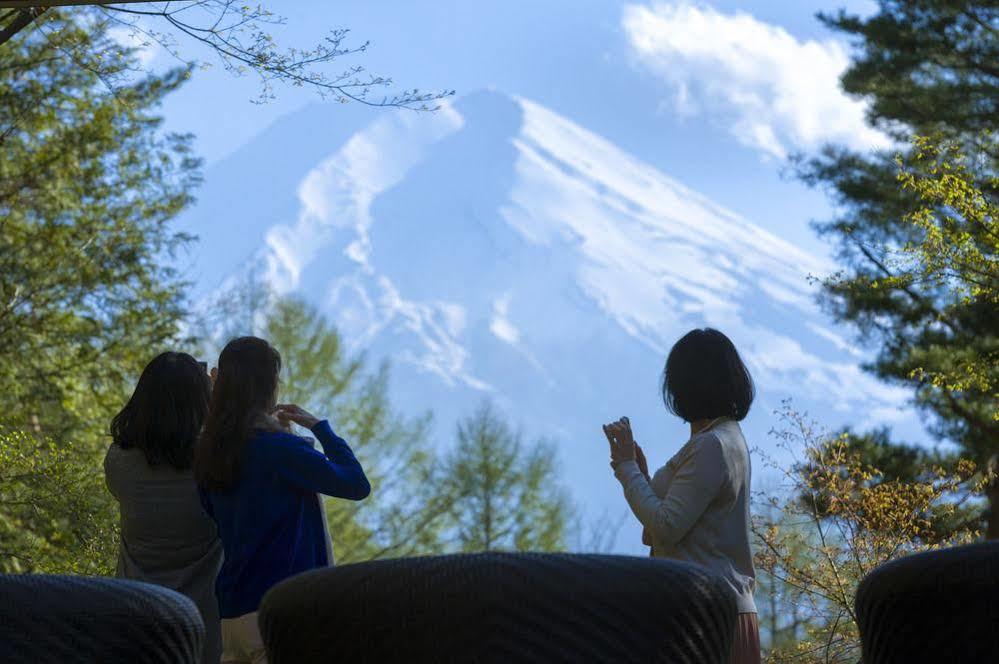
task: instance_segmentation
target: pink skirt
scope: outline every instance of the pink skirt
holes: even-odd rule
[[[739,613],[737,619],[730,662],[734,664],[761,664],[761,653],[757,613]]]

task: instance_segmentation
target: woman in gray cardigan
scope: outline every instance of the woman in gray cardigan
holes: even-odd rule
[[[633,513],[644,527],[643,542],[651,546],[651,555],[698,564],[718,573],[731,587],[737,600],[738,615],[731,659],[732,664],[759,664],[760,652],[757,612],[754,600],[755,576],[750,539],[750,492],[751,470],[749,451],[738,422],[746,417],[754,397],[753,382],[730,339],[715,329],[695,329],[676,342],[667,359],[663,381],[663,397],[668,409],[690,424],[690,438],[666,464],[650,477],[641,448],[635,443],[627,417],[603,427],[611,447],[612,467]]]
[[[154,358],[142,372],[132,397],[110,425],[113,441],[104,460],[106,481],[120,508],[120,545],[116,576],[165,586],[190,597],[198,607],[206,628],[206,637],[202,657],[203,664],[218,664],[221,656],[220,621],[214,583],[222,563],[223,552],[214,521],[204,512],[191,469],[193,446],[200,433],[207,410],[211,387],[204,367],[188,354],[168,352]]]

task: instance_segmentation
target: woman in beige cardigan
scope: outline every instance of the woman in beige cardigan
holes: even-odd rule
[[[663,380],[663,397],[668,409],[690,424],[690,438],[662,468],[649,478],[643,453],[633,438],[629,421],[626,417],[603,427],[611,449],[612,465],[632,511],[644,527],[643,541],[652,546],[651,555],[699,564],[723,577],[735,593],[739,613],[735,631],[731,663],[760,663],[759,632],[754,597],[755,578],[750,541],[750,487],[751,469],[749,451],[738,422],[747,415],[754,396],[753,381],[730,339],[715,329],[696,329],[676,342],[667,359]]]

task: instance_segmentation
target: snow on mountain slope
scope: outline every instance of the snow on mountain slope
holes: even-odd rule
[[[535,103],[496,92],[481,92],[464,98],[434,115],[385,114],[327,151],[329,156],[309,166],[299,182],[295,218],[272,219],[257,257],[276,290],[302,292],[330,315],[353,346],[392,363],[396,402],[410,412],[433,408],[442,441],[450,437],[455,419],[470,411],[484,396],[495,400],[531,436],[546,435],[559,440],[568,480],[584,508],[619,512],[622,502],[608,470],[598,424],[626,413],[632,418],[638,438],[662,460],[684,441],[683,427],[663,415],[657,382],[669,345],[690,328],[707,325],[726,331],[743,353],[756,380],[760,397],[746,425],[751,443],[766,447],[773,409],[787,396],[829,426],[904,423],[904,394],[875,381],[858,369],[858,356],[816,308],[807,276],[827,273],[831,266],[717,205],[574,123]],[[247,191],[244,207],[267,193]]]

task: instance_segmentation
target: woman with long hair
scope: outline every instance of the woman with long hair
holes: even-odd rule
[[[207,413],[211,387],[204,367],[187,353],[167,352],[157,356],[144,369],[130,399],[112,421],[110,428],[113,441],[105,457],[104,468],[108,488],[120,505],[120,537],[117,576],[166,586],[190,597],[198,607],[206,628],[206,637],[202,657],[203,664],[217,664],[222,653],[218,607],[214,588],[223,553],[214,522],[203,509],[191,468],[194,448]]]
[[[690,424],[690,438],[670,460],[652,476],[648,476],[644,453],[634,440],[628,417],[603,426],[611,448],[611,464],[630,508],[644,528],[642,541],[651,546],[651,555],[694,563],[711,569],[728,582],[737,599],[738,616],[731,659],[732,664],[759,664],[760,652],[757,612],[754,599],[755,577],[750,540],[750,454],[739,424],[747,415],[755,395],[752,379],[732,342],[718,330],[697,328],[680,339],[669,352],[663,376],[662,392],[667,409]]]
[[[281,363],[279,352],[257,337],[243,337],[230,341],[221,352],[204,433],[196,449],[194,469],[204,504],[216,522],[226,555],[216,585],[222,623],[223,663],[266,661],[264,647],[257,624],[257,611],[262,597],[273,585],[292,575],[332,564],[332,547],[319,494],[361,501],[371,492],[365,473],[346,442],[334,433],[328,421],[319,419],[294,404],[276,404]],[[324,452],[317,451],[310,440],[289,433],[288,426],[292,422],[311,430],[322,446]]]

